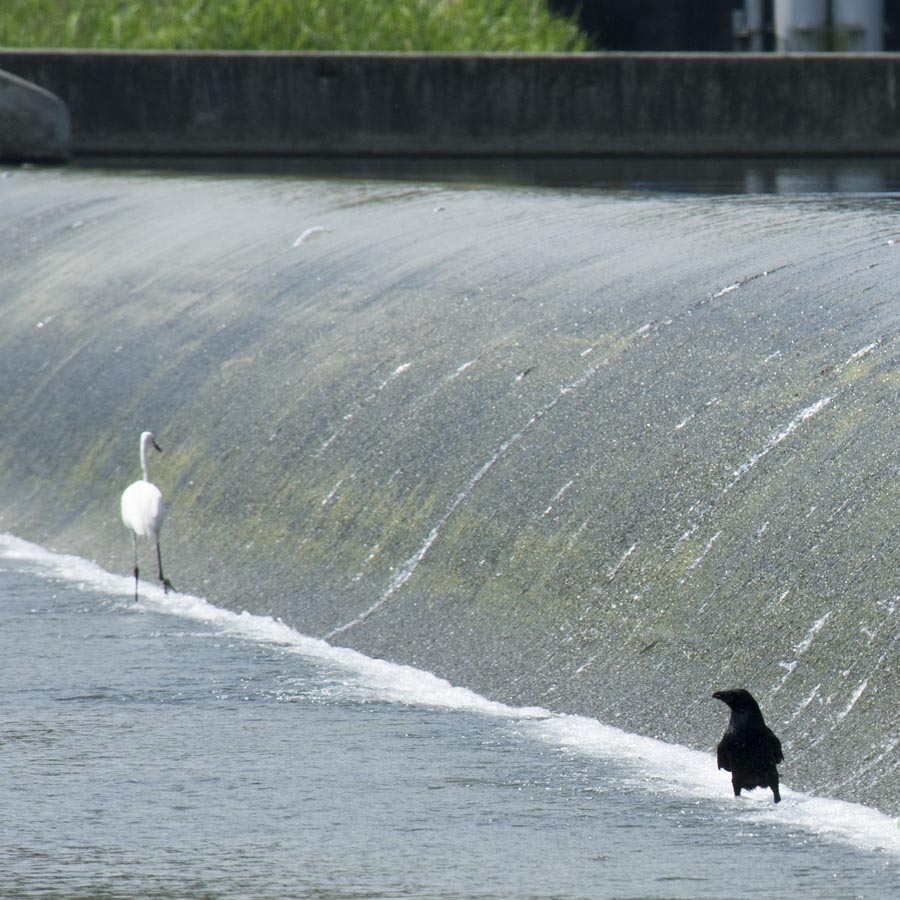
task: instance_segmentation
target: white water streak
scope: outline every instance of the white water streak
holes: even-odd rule
[[[560,488],[550,503],[540,516],[540,518],[544,518],[550,514],[556,504],[574,483],[574,480],[570,480]]]
[[[335,496],[343,483],[344,479],[341,477],[333,487],[326,497],[320,502],[323,507],[328,505]]]
[[[707,541],[699,555],[695,558],[687,570],[689,571],[696,569],[711,550],[716,541],[718,540],[721,535],[721,531],[717,532]]]
[[[881,337],[873,342],[863,347],[854,353],[846,360],[835,368],[835,372],[840,373],[849,366],[865,357],[879,347],[882,342]]]
[[[293,243],[293,247],[297,248],[311,239],[325,233],[332,231],[331,228],[324,226],[313,226],[304,230]]]
[[[370,403],[395,380],[408,372],[413,366],[413,362],[407,362],[398,366],[366,396],[356,404],[358,408],[363,408],[366,404]],[[345,424],[331,434],[319,447],[319,453],[323,453],[332,447],[346,432],[355,415],[353,412],[348,412],[342,417]]]
[[[384,381],[380,383],[376,390],[378,392],[382,391],[392,382],[399,377],[406,373],[412,368],[412,362],[408,362],[402,364],[395,368],[392,372]]]
[[[584,385],[598,372],[600,367],[595,365],[587,369],[579,378],[560,389],[558,394],[534,414],[521,429],[503,441],[491,457],[480,467],[463,488],[454,498],[415,553],[410,556],[393,576],[386,590],[378,600],[352,620],[333,629],[324,636],[327,641],[360,624],[378,611],[407,583],[439,537],[443,528],[461,505],[467,500],[478,485],[490,471],[527,432],[559,403],[565,396]]]
[[[774,694],[780,690],[791,676],[799,663],[800,659],[811,645],[815,637],[828,621],[831,616],[830,611],[821,616],[811,627],[802,641],[795,645],[794,650],[797,655],[794,660],[786,662],[782,662],[778,665],[787,671],[781,681],[772,692]],[[812,698],[805,703],[808,705]],[[787,591],[782,597],[786,596]]]
[[[842,721],[851,711],[867,688],[868,684],[868,678],[866,678],[857,688],[853,693],[848,704],[837,716],[838,721]]]
[[[511,444],[521,438],[521,433],[516,433],[499,447],[496,453],[479,469],[466,486],[456,497],[439,520],[431,530],[423,543],[416,552],[406,560],[402,566],[393,576],[388,587],[379,600],[352,620],[332,630],[325,635],[325,639],[329,640],[360,624],[385,605],[391,598],[412,576],[439,536],[446,523],[493,466],[506,452]]]
[[[613,581],[624,564],[637,548],[638,544],[634,542],[618,561],[615,565],[611,567],[607,570],[607,574],[609,581]]]
[[[800,411],[788,425],[771,436],[760,450],[751,456],[732,473],[732,480],[727,484],[722,493],[727,493],[751,470],[763,459],[792,434],[803,424],[815,416],[831,403],[832,397],[826,396],[810,406]]]
[[[467,371],[470,368],[476,364],[477,360],[473,359],[461,365],[450,375],[446,379],[448,383],[454,381]]]
[[[320,447],[320,451],[324,451],[331,447],[339,437],[340,432],[334,432]]]
[[[795,646],[795,650],[800,656],[808,649],[817,633],[821,630],[830,618],[832,613],[828,611],[814,623],[803,640]]]
[[[678,538],[673,546],[673,551],[686,541],[690,539],[699,527],[699,523],[695,523]]]

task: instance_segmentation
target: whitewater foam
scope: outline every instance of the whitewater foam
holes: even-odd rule
[[[811,834],[864,849],[900,856],[900,829],[891,818],[877,810],[857,804],[813,796],[782,787],[783,803],[773,805],[769,792],[757,791],[732,801],[728,774],[717,770],[712,754],[633,734],[586,717],[558,714],[539,707],[514,707],[488,699],[426,671],[378,659],[304,635],[279,620],[246,612],[238,613],[215,606],[202,598],[188,594],[166,594],[156,585],[142,586],[141,601],[132,603],[133,579],[107,572],[96,564],[76,556],[58,554],[11,535],[0,533],[0,559],[25,563],[35,574],[62,579],[78,587],[122,599],[123,609],[164,613],[205,624],[234,637],[274,645],[342,671],[341,683],[354,697],[471,712],[501,718],[521,720],[519,726],[529,737],[571,754],[622,761],[635,769],[635,783],[645,790],[703,801],[742,804],[743,814],[758,822],[805,830]]]

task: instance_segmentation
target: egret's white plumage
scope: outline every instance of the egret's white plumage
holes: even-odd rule
[[[165,506],[161,492],[150,480],[148,457],[148,450],[150,446],[162,453],[151,432],[146,431],[141,434],[140,443],[140,460],[142,472],[142,479],[134,482],[126,488],[121,497],[121,517],[126,527],[131,531],[133,542],[135,586],[135,597],[137,601],[139,576],[137,539],[144,536],[155,544],[159,571],[159,578],[166,593],[172,586],[163,573],[159,536],[165,516]]]

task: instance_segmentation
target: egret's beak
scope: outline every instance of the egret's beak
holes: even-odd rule
[[[163,452],[161,447],[157,444],[157,442],[153,438],[152,443],[154,448],[159,452]]]

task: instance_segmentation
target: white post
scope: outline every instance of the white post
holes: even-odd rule
[[[763,0],[745,0],[744,4],[745,26],[748,44],[747,49],[751,52],[761,52],[764,46],[763,39]]]
[[[828,49],[828,19],[829,5],[828,0],[775,0],[776,49],[781,52],[818,52]]]
[[[875,52],[883,50],[884,13],[883,8],[883,0],[832,0],[833,4],[832,15],[833,19],[834,49],[845,52]]]

